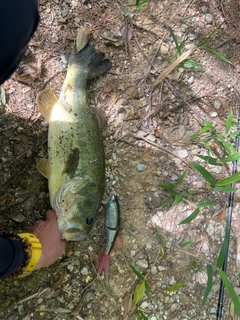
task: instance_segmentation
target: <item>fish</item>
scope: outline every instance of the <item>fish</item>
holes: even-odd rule
[[[119,204],[116,196],[112,195],[108,201],[105,216],[105,224],[106,240],[105,251],[98,269],[97,276],[98,278],[103,270],[105,271],[106,280],[108,283],[109,267],[109,256],[116,239],[119,230],[120,224],[120,213]]]
[[[111,61],[105,58],[104,54],[96,50],[89,38],[88,30],[80,29],[77,34],[76,43],[69,58],[67,74],[58,100],[51,89],[47,88],[40,92],[36,100],[39,111],[48,123],[48,158],[39,158],[36,163],[39,171],[42,175],[48,179],[48,186],[51,206],[57,215],[59,229],[61,234],[61,238],[70,241],[83,241],[92,228],[94,224],[102,199],[105,185],[105,161],[103,144],[101,130],[97,115],[94,109],[89,107],[87,102],[86,91],[88,80],[99,76],[108,71],[111,67]]]

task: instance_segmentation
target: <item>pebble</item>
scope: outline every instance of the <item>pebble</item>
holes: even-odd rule
[[[182,139],[184,137],[186,130],[185,131],[185,126],[184,125],[180,125],[179,128],[178,133],[179,139]]]
[[[151,266],[151,273],[152,275],[156,275],[157,274],[157,270],[156,266]]]
[[[168,47],[164,45],[162,45],[160,49],[161,54],[163,55],[167,55],[168,53]]]
[[[218,113],[217,115],[217,112],[212,112],[210,116],[213,118],[217,117]]]
[[[146,309],[149,305],[148,301],[144,301],[141,305],[142,310],[143,309]]]
[[[175,278],[173,277],[175,276],[172,276],[169,283],[170,285],[174,285],[176,282]]]
[[[140,267],[144,269],[148,268],[148,263],[146,259],[141,259],[143,260],[137,260],[136,264]]]
[[[189,36],[189,40],[193,41],[194,40],[196,39],[196,34],[192,33],[190,33]]]
[[[180,310],[181,307],[180,304],[176,303],[173,303],[171,306],[171,311],[174,312],[177,310]]]
[[[190,85],[194,83],[194,77],[192,75],[188,80],[188,82]]]
[[[214,107],[215,109],[219,109],[221,106],[221,102],[220,102],[216,100],[214,102]]]
[[[149,134],[146,138],[151,141],[154,142],[155,142],[156,139],[154,135],[153,134]]]
[[[87,291],[85,298],[87,301],[94,300],[95,296],[95,293],[91,291],[89,291],[88,293]]]
[[[211,24],[213,20],[213,16],[209,13],[207,13],[205,17],[205,21],[207,24]]]
[[[26,217],[21,214],[19,214],[15,216],[11,219],[19,223],[23,222],[26,218],[24,218]]]
[[[188,156],[188,151],[186,149],[182,149],[177,151],[178,155],[182,158],[187,158]]]
[[[146,171],[148,168],[148,166],[144,164],[139,163],[138,165],[137,163],[137,167],[136,167],[139,172]]]
[[[203,13],[206,13],[207,11],[207,7],[206,6],[202,6],[201,10],[202,10]]]
[[[172,182],[173,181],[177,181],[178,180],[178,176],[177,175],[173,173],[171,177]]]

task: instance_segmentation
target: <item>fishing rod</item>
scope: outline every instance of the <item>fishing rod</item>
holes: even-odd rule
[[[224,263],[223,261],[222,271],[226,272],[227,268],[227,264],[229,248],[230,235],[230,231],[232,219],[233,205],[234,201],[234,197],[235,191],[231,191],[229,196],[228,207],[228,211],[226,227],[226,231],[225,236],[227,237],[226,241],[225,252]],[[223,303],[224,295],[224,291],[225,287],[223,282],[221,278],[219,295],[217,309],[217,320],[221,320],[222,318]],[[239,149],[240,134],[239,132],[236,137],[235,145],[235,149],[237,153]],[[237,164],[238,160],[234,160],[233,163],[232,174],[238,173],[237,172]],[[240,126],[240,109],[239,107],[238,114],[238,123]],[[231,185],[233,189],[235,185],[234,181]]]

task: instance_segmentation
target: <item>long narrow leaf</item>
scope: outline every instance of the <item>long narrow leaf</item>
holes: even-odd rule
[[[233,116],[232,107],[230,107],[228,118],[226,124],[226,128],[225,132],[227,135],[230,130],[231,129]]]
[[[198,204],[197,207],[200,208],[201,208],[213,205],[218,201],[216,200],[210,200],[212,201],[203,202]]]
[[[182,194],[178,194],[175,199],[172,205],[173,206],[180,202],[182,200],[183,196]]]
[[[142,274],[140,273],[130,264],[129,265],[132,270],[137,276],[137,277],[143,281],[145,280],[144,276],[140,275]]]
[[[207,162],[207,163],[211,165],[222,166],[222,164],[217,162],[217,159],[209,156],[205,156],[194,154],[194,156],[198,157],[203,160]]]
[[[211,48],[207,47],[202,47],[205,49],[209,51],[214,54],[227,63],[231,64],[233,63],[229,60],[223,55],[217,51]]]
[[[201,306],[199,307],[203,308],[205,306],[207,299],[207,298],[210,293],[212,288],[213,278],[213,273],[211,265],[207,264],[207,277],[208,275],[207,285],[204,295],[203,300],[202,298]]]
[[[212,187],[215,186],[216,182],[215,178],[208,172],[205,168],[198,164],[193,162],[188,163],[193,166],[205,179],[209,182]]]
[[[188,172],[187,169],[177,181],[175,184],[175,186],[177,186],[181,184]]]
[[[220,251],[218,256],[216,265],[218,269],[222,268],[226,254],[228,238],[229,238],[229,234],[230,230],[228,226],[226,224],[225,233],[224,240]]]
[[[240,152],[238,152],[230,156],[223,158],[220,159],[220,161],[224,163],[229,162],[236,161],[234,160],[239,160],[240,158]]]
[[[171,194],[165,199],[160,207],[161,208],[163,208],[173,197],[173,195]]]
[[[222,187],[218,186],[216,186],[211,189],[222,192],[226,192],[237,191],[237,188],[234,188],[230,186],[220,186]]]
[[[229,135],[229,137],[230,139],[240,134],[240,129],[238,130],[237,130]]]
[[[170,33],[170,34],[173,39],[174,42],[179,55],[183,54],[181,53],[181,49],[180,48],[176,37],[172,29],[170,27],[168,28]]]
[[[180,225],[189,223],[190,222],[194,219],[196,218],[200,211],[199,207],[198,209],[197,207],[196,210],[189,216],[185,219],[179,223]]]
[[[194,241],[194,239],[191,239],[187,241],[180,245],[180,248],[183,249],[188,246],[192,244]]]
[[[144,281],[143,281],[138,284],[138,285],[135,289],[133,297],[133,301],[135,305],[141,302],[145,294],[145,285]]]
[[[212,134],[215,134],[216,133],[216,129],[215,128],[212,124],[212,123],[207,122],[203,122],[204,126],[200,131],[199,133],[201,134],[207,131],[207,130],[211,130]]]
[[[233,302],[238,315],[240,316],[240,300],[232,286],[232,285],[228,279],[224,271],[220,270],[219,269],[219,273],[222,280]]]
[[[221,143],[224,149],[230,154],[234,154],[236,152],[232,144],[233,143],[228,142],[225,137],[223,137],[220,133],[216,133],[216,136],[219,142],[221,141]]]
[[[216,186],[224,186],[235,182],[240,180],[240,172],[239,172],[237,173],[236,173],[232,175],[231,176],[224,179],[216,183]]]

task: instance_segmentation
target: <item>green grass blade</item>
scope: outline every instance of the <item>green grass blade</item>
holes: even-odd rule
[[[137,276],[137,277],[143,281],[145,280],[144,276],[140,275],[142,274],[140,273],[130,264],[129,265],[132,270]]]
[[[216,200],[210,200],[212,201],[203,202],[198,204],[197,207],[200,208],[201,208],[213,205],[218,201]]]
[[[185,45],[185,41],[182,41],[179,46],[179,48],[180,56],[184,51]]]
[[[228,192],[237,191],[237,188],[234,188],[230,186],[226,186],[218,187],[220,186],[216,186],[212,188],[214,189],[213,190],[219,191],[222,192]]]
[[[137,306],[130,315],[130,318],[138,311]]]
[[[215,127],[211,124],[213,123],[206,122],[201,123],[205,125],[204,126],[200,131],[199,133],[201,134],[207,132],[205,131],[210,130],[212,133],[213,134],[217,133],[216,132],[216,131]]]
[[[158,187],[166,190],[169,191],[169,189],[174,188],[174,184],[169,183],[165,183],[163,184],[159,184]]]
[[[232,107],[230,107],[228,118],[226,124],[226,128],[225,132],[227,135],[230,130],[231,129],[233,116]]]
[[[235,182],[240,180],[240,172],[239,172],[237,173],[236,173],[232,175],[231,176],[224,179],[216,183],[216,186],[224,186]]]
[[[187,138],[190,140],[198,138],[201,134],[199,133],[195,134],[194,134]]]
[[[200,308],[203,308],[205,306],[207,299],[207,298],[210,293],[212,288],[213,278],[213,273],[211,265],[208,264],[207,267],[207,275],[208,277],[206,290],[205,291],[204,296],[201,303]]]
[[[217,159],[209,156],[205,156],[194,154],[194,156],[198,157],[206,162],[211,165],[220,166],[222,166],[222,164],[217,162]]]
[[[168,28],[170,33],[170,34],[173,39],[174,43],[175,43],[178,54],[181,55],[181,50],[178,43],[177,39],[172,29],[170,27]]]
[[[171,286],[171,287],[165,290],[168,292],[172,292],[176,291],[182,287],[184,285],[185,281],[186,280],[181,280]]]
[[[145,315],[141,310],[138,310],[138,311],[141,316],[143,320],[148,320],[148,319]]]
[[[217,259],[217,263],[216,264],[217,268],[221,269],[223,265],[226,254],[227,247],[227,243],[229,236],[229,234],[230,230],[228,226],[226,226],[225,230],[225,234],[223,243]]]
[[[177,181],[175,184],[175,186],[177,186],[181,184],[188,172],[188,171],[187,169]]]
[[[217,51],[213,49],[208,47],[205,47],[203,48],[209,51],[214,54],[225,62],[231,64],[233,63],[224,56],[224,55]]]
[[[198,164],[193,162],[188,163],[193,166],[205,179],[209,182],[212,187],[214,187],[216,183],[216,180],[215,179],[205,168]]]
[[[232,286],[232,285],[228,279],[225,272],[221,270],[219,270],[219,272],[221,279],[223,282],[235,307],[237,313],[240,317],[240,300]]]
[[[179,225],[184,224],[186,224],[190,222],[196,218],[200,211],[199,207],[198,209],[197,207],[196,210],[189,216],[185,219],[179,223]]]
[[[147,280],[145,279],[144,283],[145,285],[145,293],[148,299],[150,299],[149,288]]]
[[[232,138],[240,134],[240,129],[238,130],[237,130],[229,135],[229,138]]]
[[[156,227],[154,228],[154,232],[158,241],[158,242],[161,246],[163,243],[160,235]]]
[[[175,199],[172,205],[173,206],[180,202],[182,200],[183,196],[182,194],[178,194]]]
[[[194,241],[194,239],[191,239],[187,241],[180,245],[180,248],[183,249],[188,246],[192,244]]]
[[[234,160],[239,160],[240,156],[240,152],[238,152],[230,156],[223,158],[220,159],[220,161],[224,163],[229,162],[236,161]]]
[[[216,135],[217,139],[213,138],[213,140],[217,143],[225,150],[230,154],[234,154],[235,152],[235,150],[232,144],[225,140],[227,139],[220,134],[221,133],[216,133]]]
[[[161,208],[163,208],[173,197],[173,195],[171,194],[165,199],[160,207]]]

